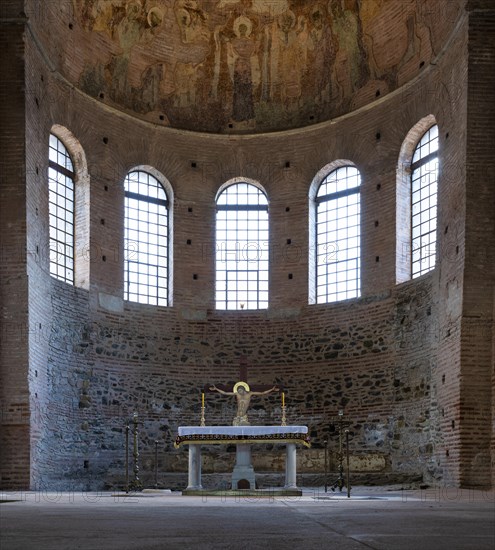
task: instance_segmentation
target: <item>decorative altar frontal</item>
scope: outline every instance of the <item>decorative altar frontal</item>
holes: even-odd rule
[[[298,443],[310,448],[310,440],[307,426],[189,426],[178,428],[178,435],[175,442],[175,447],[177,448],[184,444],[243,444],[266,443]]]

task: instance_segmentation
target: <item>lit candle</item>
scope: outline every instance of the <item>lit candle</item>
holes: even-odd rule
[[[204,400],[205,396],[204,392],[202,392],[202,406],[204,409]]]
[[[282,392],[282,406],[285,406],[285,394],[286,393]]]

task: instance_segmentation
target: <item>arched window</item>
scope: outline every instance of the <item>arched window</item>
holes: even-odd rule
[[[438,168],[438,126],[434,125],[425,133],[415,148],[411,165],[411,277],[415,278],[426,273],[435,267],[436,249],[437,206]]]
[[[124,299],[145,304],[164,306],[168,306],[169,284],[169,231],[168,198],[164,188],[158,179],[148,172],[140,170],[136,170],[128,173],[125,180],[125,244],[124,267]]]
[[[227,185],[218,195],[216,205],[216,308],[221,309],[235,310],[242,309],[263,309],[268,307],[269,247],[268,201],[263,191],[255,185],[243,181]]]
[[[74,184],[75,174],[73,162],[64,144],[54,135],[50,133],[49,146],[49,171],[48,175],[49,189],[49,238],[50,260],[50,273],[53,277],[74,285],[74,244],[75,188]]]
[[[339,167],[328,174],[318,187],[315,198],[316,213],[315,218],[316,227],[314,233],[316,237],[316,303],[325,303],[358,297],[360,296],[360,172],[353,166],[347,165]]]

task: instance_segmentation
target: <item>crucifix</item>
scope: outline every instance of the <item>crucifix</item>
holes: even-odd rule
[[[217,392],[224,395],[235,396],[237,400],[237,413],[233,421],[233,425],[241,426],[250,424],[247,416],[247,412],[252,396],[259,396],[268,394],[275,391],[282,391],[278,386],[256,385],[250,387],[247,381],[247,372],[248,368],[246,356],[240,356],[240,363],[239,381],[237,383],[217,386],[207,384],[205,387],[205,392]]]

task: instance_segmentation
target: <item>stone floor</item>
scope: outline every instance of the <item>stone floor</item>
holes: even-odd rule
[[[344,493],[325,493],[323,489],[304,488],[302,497],[272,497],[269,492],[262,497],[206,497],[186,496],[173,492],[146,492],[135,495],[104,493],[0,493],[0,550],[90,550],[190,549],[307,549],[454,550],[493,550],[495,546],[495,493],[462,489],[401,490],[393,487],[371,488],[355,487],[349,499]]]

